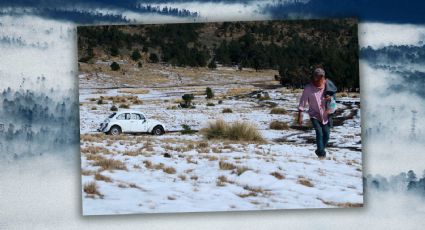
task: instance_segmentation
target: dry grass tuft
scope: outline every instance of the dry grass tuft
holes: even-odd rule
[[[233,110],[229,108],[224,108],[222,111],[222,113],[233,113]]]
[[[265,141],[261,134],[253,124],[246,122],[241,122],[227,123],[223,120],[215,120],[217,121],[210,122],[207,127],[201,130],[201,133],[208,139],[226,139],[240,141],[250,141],[263,142]]]
[[[209,146],[210,145],[206,142],[201,142],[196,146],[199,148],[208,148]]]
[[[270,123],[270,129],[277,130],[288,130],[290,128],[288,124],[284,122],[276,121],[274,121]]]
[[[222,187],[226,185],[226,183],[227,183],[229,182],[226,177],[227,176],[222,175],[218,177],[216,183],[216,185]]]
[[[110,177],[102,175],[103,174],[97,173],[95,175],[95,179],[98,180],[104,181],[110,183],[108,182],[112,182],[112,179]]]
[[[127,170],[127,168],[125,164],[121,161],[120,160],[108,159],[102,159],[95,161],[93,165],[95,166],[99,166],[104,170]]]
[[[271,108],[270,114],[288,114],[288,110],[287,112],[284,108],[273,108],[272,110]]]
[[[170,166],[171,167],[166,167],[162,169],[165,173],[170,174],[175,174],[176,173],[176,169]]]
[[[95,197],[95,195],[97,195],[101,198],[105,197],[104,196],[103,193],[102,195],[98,189],[98,186],[95,181],[84,184],[83,189],[83,191],[88,195],[92,195],[90,196]]]
[[[146,168],[151,169],[153,168],[153,163],[150,161],[147,160],[143,161],[143,162]]]
[[[220,160],[219,163],[219,168],[222,170],[232,170],[236,168],[236,166],[231,163],[230,163]]]
[[[280,180],[285,179],[285,176],[278,172],[273,172],[269,175],[271,175],[275,177]]]
[[[238,194],[237,195],[242,198],[251,197],[256,197],[257,195],[257,193],[252,192],[248,192],[250,193]]]
[[[297,182],[302,185],[309,187],[314,187],[314,184],[308,179],[301,177],[300,177]]]
[[[178,175],[178,177],[183,181],[185,181],[187,179],[186,175],[182,174]]]
[[[236,172],[238,176],[251,169],[249,169],[249,168],[241,166],[239,166],[236,168]]]
[[[92,161],[99,161],[104,159],[106,158],[101,155],[97,154],[87,154],[86,157],[87,160]]]

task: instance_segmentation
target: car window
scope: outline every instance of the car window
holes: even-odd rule
[[[120,120],[125,120],[125,114],[121,114],[115,119]]]
[[[130,113],[125,113],[125,118],[126,120],[130,120],[131,116],[130,117]]]
[[[141,118],[140,114],[132,113],[131,115],[131,119],[134,120],[141,120]]]

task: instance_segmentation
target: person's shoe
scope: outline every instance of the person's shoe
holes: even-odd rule
[[[317,149],[315,152],[315,153],[319,159],[325,159],[326,157],[326,152],[325,151],[321,152],[320,153]]]

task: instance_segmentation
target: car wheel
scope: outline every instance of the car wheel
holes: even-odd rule
[[[164,134],[164,130],[162,126],[157,126],[152,130],[152,134],[155,135],[160,135]]]
[[[110,130],[109,133],[114,136],[120,135],[121,133],[121,128],[117,126],[113,126]]]

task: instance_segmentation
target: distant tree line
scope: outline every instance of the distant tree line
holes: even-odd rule
[[[369,175],[365,177],[365,185],[369,188],[381,191],[394,191],[398,192],[402,191],[402,192],[406,191],[408,192],[415,193],[425,198],[425,170],[422,176],[418,178],[416,174],[413,170],[409,170],[407,173],[403,172],[397,175],[388,178],[381,176],[373,176]]]
[[[425,63],[425,45],[416,46],[408,45],[402,45],[398,46],[393,45],[375,49],[369,46],[361,49],[360,52],[360,57],[372,63],[383,63],[388,65],[389,63],[396,64],[407,63],[411,64],[413,63],[417,64],[421,63]]]
[[[246,68],[252,68],[258,71],[264,69],[274,69],[279,71],[279,78],[282,84],[293,87],[301,87],[308,82],[313,69],[319,66],[324,68],[330,78],[337,84],[340,89],[354,89],[359,88],[357,22],[351,18],[343,20],[272,21],[266,22],[230,22],[207,24],[194,23],[190,24],[173,24],[157,25],[82,27],[78,27],[79,61],[86,62],[94,57],[94,49],[99,49],[111,56],[125,55],[134,60],[135,52],[146,53],[147,61],[166,63],[176,66],[207,67],[214,69],[219,64],[226,66],[237,66],[241,69]]]

